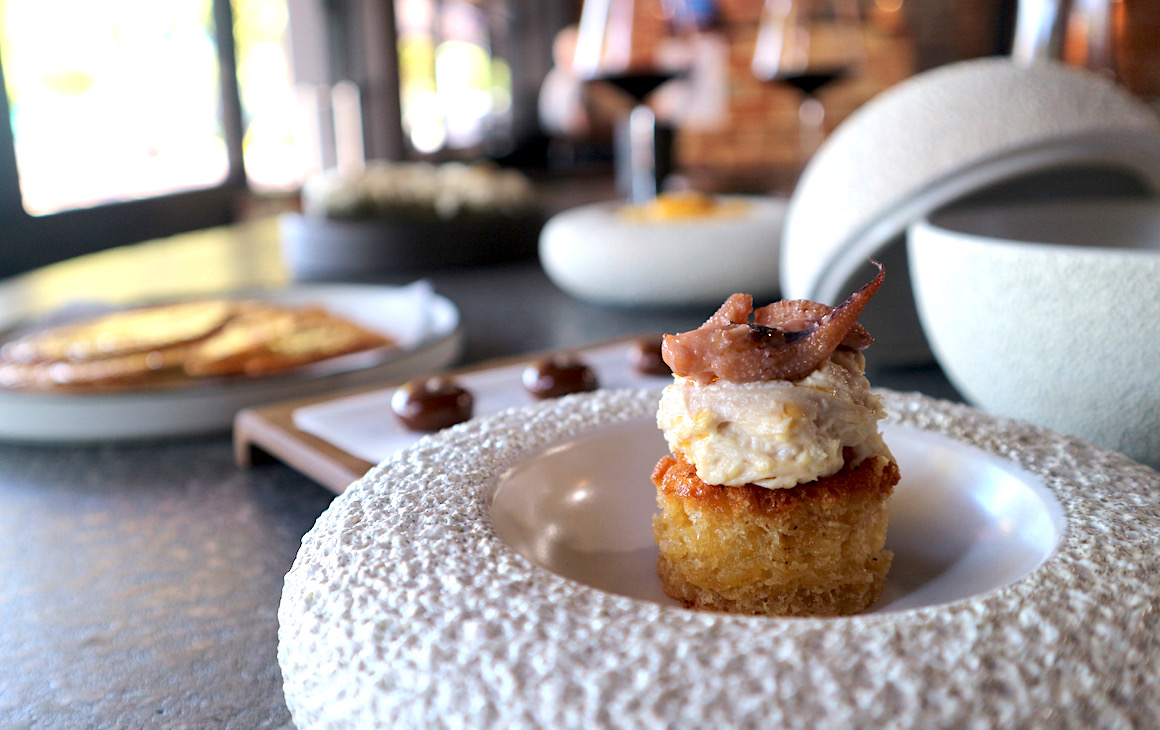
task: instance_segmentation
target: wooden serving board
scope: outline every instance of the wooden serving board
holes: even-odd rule
[[[242,410],[234,417],[233,442],[236,462],[242,469],[273,461],[280,461],[309,477],[336,494],[342,493],[346,487],[364,475],[374,464],[356,456],[319,437],[301,430],[295,425],[294,414],[298,409],[362,394],[394,389],[408,379],[317,396],[293,400]],[[442,374],[458,376],[511,367],[545,357],[550,353],[533,353],[499,360],[476,366],[447,371]],[[637,338],[622,338],[570,350],[582,357],[586,351],[623,344],[627,355],[628,348]],[[392,413],[384,413],[383,418],[393,418]]]
[[[296,409],[324,401],[337,396],[333,395],[327,397],[301,400],[242,410],[234,417],[233,440],[236,464],[244,468],[274,461],[281,461],[309,477],[336,494],[342,493],[348,485],[365,474],[372,465],[315,436],[298,430],[293,421],[293,414]],[[358,391],[346,391],[342,395],[354,395]]]

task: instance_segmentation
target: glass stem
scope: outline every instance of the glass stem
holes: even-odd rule
[[[824,106],[815,96],[807,95],[800,105],[798,110],[799,122],[799,175],[820,146],[824,138],[824,127],[825,111]]]
[[[638,105],[631,111],[629,119],[629,134],[630,198],[632,203],[639,204],[646,203],[655,199],[658,193],[656,174],[656,119],[654,113],[648,106]]]

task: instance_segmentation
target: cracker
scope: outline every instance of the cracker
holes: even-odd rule
[[[219,329],[234,316],[235,304],[227,300],[199,300],[139,308],[115,312],[77,323],[58,326],[36,332],[6,344],[3,349],[3,359],[8,362],[70,361],[79,362],[159,350],[203,339]]]
[[[257,310],[250,316],[242,316],[204,344],[186,364],[186,372],[193,376],[206,375],[239,374],[258,376],[318,362],[342,355],[393,344],[390,339],[317,307],[309,307],[294,311],[284,310],[276,314]]]
[[[261,300],[212,299],[153,306],[112,313],[81,322],[44,329],[13,341],[0,348],[0,387],[43,390],[117,386],[129,387],[195,380],[214,376],[260,376],[306,365],[350,353],[395,345],[392,339],[317,306],[292,306]]]

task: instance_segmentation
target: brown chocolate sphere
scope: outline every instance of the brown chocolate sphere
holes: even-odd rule
[[[413,380],[398,388],[392,396],[391,407],[399,420],[409,431],[434,432],[472,418],[474,399],[472,394],[450,378],[433,377]]]
[[[659,376],[671,376],[672,372],[669,366],[664,362],[661,352],[662,340],[661,336],[641,338],[632,343],[629,349],[628,356],[631,366],[640,374]]]
[[[571,354],[561,354],[534,362],[526,367],[522,374],[522,381],[526,390],[537,399],[544,399],[558,397],[571,393],[591,391],[598,387],[598,380],[594,371],[586,364]]]

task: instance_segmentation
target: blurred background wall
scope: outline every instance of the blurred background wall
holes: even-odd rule
[[[545,80],[561,63],[562,31],[578,22],[579,0],[110,0],[0,0],[0,112],[10,123],[0,126],[0,277],[86,252],[292,208],[302,183],[321,170],[371,159],[490,160],[554,180],[608,173],[610,119],[599,119],[579,131],[550,128],[538,107]],[[791,91],[760,83],[749,69],[761,0],[718,0],[715,4],[720,80],[712,110],[678,125],[674,149],[677,165],[692,185],[720,191],[765,191],[789,184],[797,149],[797,102]],[[963,59],[1009,52],[1017,0],[861,0],[869,48],[865,70],[822,91],[830,130],[874,95],[915,73]],[[1115,56],[1108,72],[1149,101],[1160,98],[1160,4],[1152,0],[1108,0],[1115,20]]]

